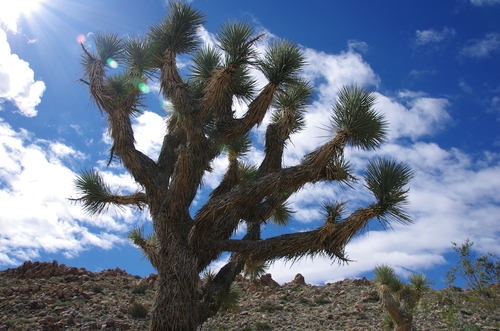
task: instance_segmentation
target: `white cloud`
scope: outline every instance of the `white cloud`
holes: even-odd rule
[[[395,224],[392,230],[383,231],[379,230],[364,233],[352,240],[346,249],[349,258],[355,261],[345,266],[339,266],[324,258],[306,259],[292,265],[277,261],[270,269],[274,279],[281,283],[291,281],[296,273],[302,273],[308,283],[318,284],[356,277],[363,273],[370,272],[376,264],[388,263],[397,267],[401,274],[408,270],[421,272],[447,262],[443,255],[450,250],[451,242],[461,243],[468,237],[475,243],[475,248],[482,253],[490,252],[496,254],[500,253],[497,239],[500,234],[498,226],[500,211],[500,155],[485,155],[476,159],[464,154],[457,149],[445,150],[432,143],[419,143],[406,147],[394,144],[387,144],[381,149],[381,154],[397,158],[401,161],[409,164],[415,172],[415,178],[410,184],[410,211],[415,223],[407,226]],[[315,199],[322,196],[319,191]]]
[[[459,82],[459,86],[462,90],[464,92],[468,94],[469,94],[473,93],[473,89],[470,85],[465,82],[465,80],[461,79]]]
[[[43,252],[62,252],[71,257],[93,246],[108,249],[117,244],[124,242],[124,231],[141,216],[128,210],[118,211],[111,209],[99,218],[86,216],[80,205],[72,204],[68,198],[77,196],[72,185],[76,174],[71,170],[70,165],[79,166],[76,162],[80,162],[87,156],[62,143],[36,139],[26,130],[15,131],[6,123],[0,120],[0,208],[2,212],[0,216],[0,265],[5,264],[11,265],[19,263],[23,260],[36,258]],[[118,176],[108,173],[105,179],[112,179]],[[118,188],[110,180],[112,189]],[[124,185],[120,179],[120,187]]]
[[[431,43],[438,43],[442,41],[455,35],[455,30],[452,28],[444,27],[441,31],[437,31],[433,29],[425,30],[417,30],[415,33],[415,45],[420,46],[425,45]]]
[[[165,120],[159,115],[150,111],[146,111],[133,120],[133,127],[136,143],[136,148],[153,159],[157,158],[160,152],[163,141],[163,138],[167,131]]]
[[[322,101],[333,104],[338,91],[342,86],[355,84],[360,85],[377,86],[379,83],[379,79],[368,63],[363,60],[361,55],[352,51],[344,52],[337,55],[333,55],[307,48],[304,53],[308,64],[304,69],[304,76],[312,81],[315,85]]]
[[[474,5],[478,6],[482,6],[493,5],[500,4],[500,0],[470,0],[470,2]]]
[[[434,75],[436,74],[436,70],[417,70],[415,69],[410,71],[409,76],[416,78],[419,78],[425,76],[429,76]]]
[[[488,33],[483,39],[479,39],[469,40],[463,48],[460,53],[461,56],[469,57],[474,58],[484,58],[496,53],[500,50],[500,33]]]
[[[492,111],[496,112],[500,114],[500,97],[496,96],[492,98],[491,103],[491,107]]]
[[[352,39],[348,41],[348,48],[350,52],[354,52],[358,51],[362,53],[367,53],[369,49],[369,47],[367,43],[365,42]]]
[[[34,71],[29,67],[29,63],[22,60],[15,54],[11,54],[10,46],[7,41],[7,37],[5,31],[0,28],[0,101],[4,100],[12,102],[17,108],[19,113],[28,117],[36,116],[37,112],[36,107],[41,101],[41,98],[45,89],[45,83],[42,81],[34,81]]]
[[[380,112],[384,114],[386,119],[389,123],[389,139],[395,139],[407,137],[415,141],[424,136],[433,134],[440,129],[452,119],[447,111],[450,104],[447,99],[439,98],[433,98],[414,92],[405,91],[398,93],[398,97],[394,99],[389,98],[379,93],[376,93],[377,99],[376,107]]]

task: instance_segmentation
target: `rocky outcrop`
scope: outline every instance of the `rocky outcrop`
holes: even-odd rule
[[[153,301],[156,274],[143,278],[131,275],[118,268],[95,273],[79,268],[67,267],[55,261],[51,263],[27,262],[18,268],[0,271],[0,331],[9,330],[148,330],[148,318],[138,319],[127,314],[132,303],[140,303],[149,310]],[[203,326],[203,330],[354,330],[362,331],[381,330],[381,323],[384,312],[381,308],[378,294],[373,283],[365,278],[341,281],[321,286],[308,285],[303,276],[298,273],[291,282],[281,285],[273,280],[270,273],[255,281],[250,281],[239,275],[234,285],[242,294],[237,307],[229,312],[222,313],[207,321]],[[417,330],[448,330],[463,329],[500,330],[500,308],[485,304],[471,297],[471,290],[450,287],[442,290],[433,290],[424,294],[414,315],[414,323]],[[498,292],[498,286],[491,286]]]
[[[290,283],[296,286],[306,286],[305,279],[300,273],[295,276],[293,281]]]
[[[59,265],[57,261],[53,261],[52,263],[46,262],[36,262],[26,261],[24,264],[17,268],[13,269],[8,269],[1,272],[4,277],[24,278],[31,279],[40,278],[44,278],[56,276],[68,275],[79,276],[84,275],[89,273],[84,268],[68,267],[63,264]]]

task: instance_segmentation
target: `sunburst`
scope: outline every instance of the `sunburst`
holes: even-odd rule
[[[42,4],[45,0],[17,0],[13,1],[0,1],[0,23],[8,29],[13,31],[17,31],[19,18],[23,15],[26,16],[30,16],[35,13],[40,9]]]

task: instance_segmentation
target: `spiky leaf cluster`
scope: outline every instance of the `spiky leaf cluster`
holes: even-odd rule
[[[224,147],[225,151],[229,153],[229,159],[235,159],[235,158],[244,156],[245,154],[249,152],[252,145],[252,142],[249,134],[246,134],[234,140],[228,144]]]
[[[405,286],[397,276],[394,270],[391,266],[384,264],[380,264],[382,265],[377,265],[374,269],[375,282],[379,287],[383,285],[387,286],[392,292],[398,292]]]
[[[428,289],[429,289],[429,285],[433,284],[433,282],[429,280],[425,274],[421,274],[413,273],[409,276],[409,280],[413,290],[417,291],[422,292]]]
[[[214,47],[205,47],[200,49],[194,54],[193,59],[193,64],[191,68],[191,76],[201,81],[207,81],[212,75],[214,70],[221,67],[222,65],[221,55],[218,50]]]
[[[170,9],[166,17],[159,23],[152,25],[150,29],[149,37],[152,43],[155,55],[161,58],[167,49],[177,54],[184,54],[196,50],[199,44],[197,33],[197,29],[205,22],[205,15],[199,11],[194,9],[187,4],[180,1],[170,1]]]
[[[142,252],[144,258],[146,258],[155,268],[159,267],[156,264],[156,256],[158,248],[158,240],[154,232],[146,236],[144,234],[144,227],[137,227],[128,232],[127,237],[132,243],[140,248]]]
[[[253,48],[254,44],[259,38],[255,33],[254,28],[247,22],[228,22],[223,24],[217,34],[218,47],[224,51],[225,55],[225,67],[229,67],[235,69],[248,64],[252,61],[255,56],[255,49]]]
[[[274,41],[267,50],[262,59],[258,60],[258,67],[268,80],[271,83],[280,86],[283,84],[290,84],[295,83],[298,73],[305,63],[304,57],[299,47],[295,44],[285,40]]]
[[[83,205],[84,210],[91,215],[101,214],[107,210],[109,199],[111,195],[111,191],[97,171],[93,170],[85,170],[76,177],[75,182],[76,189],[81,193],[79,200]]]
[[[271,218],[272,223],[279,226],[284,226],[288,225],[288,224],[291,219],[292,215],[292,214],[296,212],[291,208],[290,207],[289,208],[290,204],[289,202],[285,202],[276,207],[274,212]]]
[[[269,268],[269,264],[267,262],[263,261],[259,261],[251,263],[246,263],[244,267],[243,273],[245,277],[249,277],[252,281],[260,277],[265,274],[266,270]]]
[[[123,44],[124,62],[128,67],[132,77],[140,79],[144,75],[149,76],[148,70],[152,69],[154,62],[154,58],[151,46],[151,44],[147,38],[142,37],[131,37],[125,40]]]
[[[353,146],[367,150],[377,148],[385,140],[387,133],[387,123],[382,115],[373,109],[376,100],[375,96],[366,89],[355,86],[346,86],[341,89],[336,103],[333,108],[333,114],[331,120],[333,128],[337,131],[345,131],[350,137],[350,142]]]
[[[105,64],[109,64],[110,60],[120,61],[123,57],[123,38],[119,37],[118,34],[110,32],[96,32],[93,38],[97,52],[101,61]]]
[[[255,165],[242,162],[240,162],[239,165],[239,169],[241,176],[241,184],[243,184],[250,183],[255,177],[258,172],[258,170],[256,166]]]
[[[277,94],[273,103],[274,110],[271,119],[274,124],[289,114],[292,120],[288,121],[288,129],[291,135],[298,132],[303,129],[306,123],[304,118],[307,106],[312,97],[312,86],[310,82],[302,79],[299,79],[291,84],[287,85],[285,89],[277,93]]]
[[[366,183],[365,186],[372,192],[376,199],[381,212],[380,218],[385,218],[397,221],[403,223],[410,222],[410,218],[405,209],[408,198],[408,191],[405,187],[409,182],[413,176],[413,172],[409,166],[403,163],[399,163],[394,159],[377,158],[368,162],[367,168],[364,177]]]
[[[126,73],[120,73],[122,74],[109,75],[107,81],[106,79],[105,87],[108,97],[106,98],[105,107],[107,109],[112,109],[119,108],[128,111],[130,115],[136,115],[142,112],[143,103],[142,102],[143,97],[138,92],[139,86],[142,82],[142,80],[134,79]]]
[[[341,220],[346,209],[345,207],[346,203],[347,202],[336,201],[335,202],[325,203],[323,205],[323,216],[326,221],[326,222],[335,223]]]

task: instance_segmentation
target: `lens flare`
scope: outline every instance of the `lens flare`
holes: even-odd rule
[[[138,87],[139,90],[144,93],[148,93],[150,92],[150,88],[149,87],[146,83],[143,82],[139,84]]]
[[[132,83],[133,83],[134,86],[142,92],[145,93],[149,93],[150,91],[150,87],[140,78],[134,78]]]
[[[107,65],[112,68],[115,69],[118,67],[118,63],[113,59],[112,58],[108,58],[106,61]]]
[[[86,39],[86,36],[82,34],[79,34],[76,39],[79,44],[81,44],[85,43]]]

